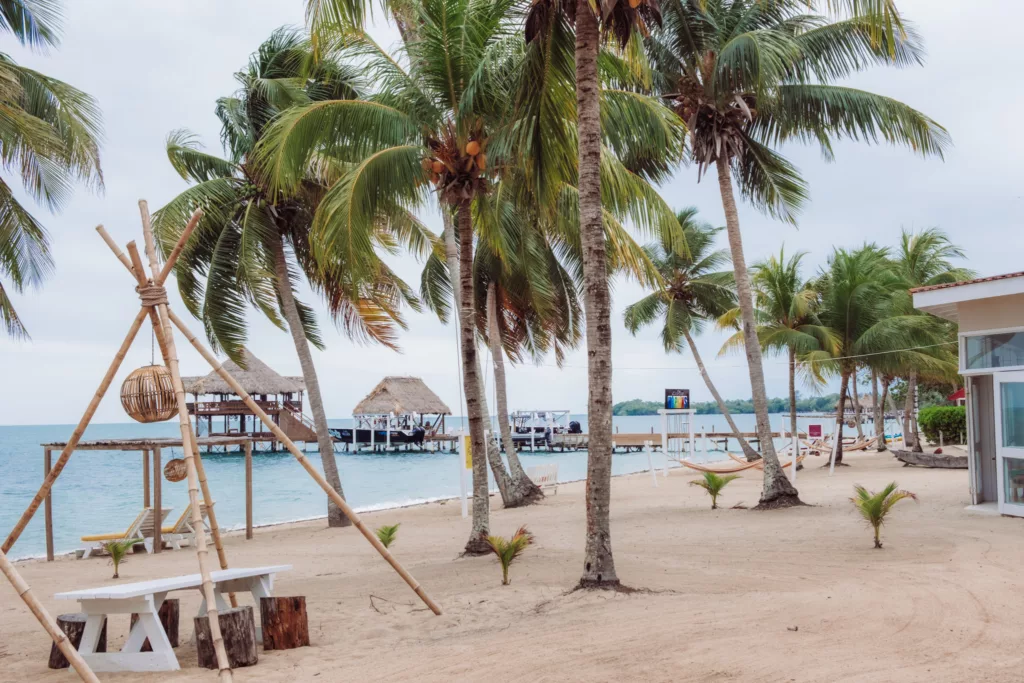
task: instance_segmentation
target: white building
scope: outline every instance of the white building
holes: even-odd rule
[[[1024,516],[1024,272],[913,290],[914,305],[919,309],[958,323],[959,329],[960,373],[965,376],[968,434],[970,491],[973,504],[996,508],[1002,514]]]

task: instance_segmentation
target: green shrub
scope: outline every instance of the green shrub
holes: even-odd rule
[[[961,444],[967,442],[966,409],[962,406],[934,406],[920,409],[918,421],[921,429],[928,440],[934,444],[939,444],[939,432],[941,431],[944,443],[951,444]]]

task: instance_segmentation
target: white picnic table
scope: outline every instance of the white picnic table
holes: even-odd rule
[[[78,600],[87,618],[78,650],[92,669],[99,672],[140,671],[170,671],[180,669],[176,656],[158,616],[158,611],[168,593],[179,590],[202,590],[201,574],[193,574],[132,583],[118,584],[55,594],[55,599]],[[260,597],[272,597],[273,579],[275,574],[293,569],[290,564],[249,568],[233,568],[211,572],[217,609],[222,610],[230,608],[224,593],[250,592],[258,607]],[[109,615],[138,613],[139,617],[120,652],[95,653],[104,623]],[[203,617],[207,612],[207,604],[204,596],[198,615]],[[141,652],[141,648],[148,637],[153,652]],[[257,627],[257,641],[261,640],[261,627]]]

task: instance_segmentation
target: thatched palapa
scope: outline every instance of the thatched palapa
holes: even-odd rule
[[[451,415],[450,409],[420,378],[391,376],[384,378],[353,410],[353,415],[386,415],[392,413],[400,415],[418,414],[423,415]]]
[[[246,368],[241,368],[235,361],[229,360],[223,364],[224,369],[234,377],[246,392],[252,395],[266,395],[291,394],[305,391],[304,382],[299,378],[282,376],[246,349],[243,352]],[[195,395],[218,394],[235,394],[234,390],[215,371],[203,377],[183,377],[186,392]]]

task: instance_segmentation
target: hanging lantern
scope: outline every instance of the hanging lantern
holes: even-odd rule
[[[127,414],[138,422],[145,423],[164,421],[174,416],[177,410],[176,399],[170,372],[164,365],[150,365],[135,370],[127,377],[122,385],[120,394],[122,405]]]

